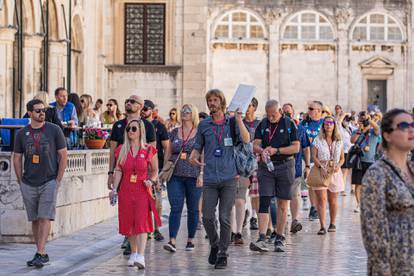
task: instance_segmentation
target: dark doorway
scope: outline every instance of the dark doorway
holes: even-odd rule
[[[382,112],[385,112],[387,108],[387,81],[385,80],[368,80],[368,97],[367,101],[368,109],[371,112],[376,110],[374,109],[378,109]]]

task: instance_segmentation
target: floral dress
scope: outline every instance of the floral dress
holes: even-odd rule
[[[373,164],[368,170],[362,181],[361,210],[361,227],[364,245],[368,255],[368,275],[381,275],[385,273],[391,273],[396,276],[414,276],[414,185],[408,177],[403,174],[393,161],[385,156]],[[414,172],[414,162],[410,161],[408,164],[411,172]]]

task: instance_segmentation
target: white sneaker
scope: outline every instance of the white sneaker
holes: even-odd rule
[[[354,210],[354,213],[359,213],[360,211],[359,205],[358,208],[357,206]]]
[[[128,261],[128,266],[132,267],[133,266],[134,266],[138,253],[131,253],[131,254]]]
[[[137,256],[136,254],[134,265],[136,266],[140,269],[144,269],[145,267],[145,259],[144,255],[140,255],[142,254],[137,253]]]

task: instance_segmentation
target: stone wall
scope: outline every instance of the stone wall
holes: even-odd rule
[[[81,151],[69,151],[69,157],[67,169],[58,191],[57,202],[56,219],[53,223],[51,232],[49,238],[53,239],[63,235],[66,235],[83,228],[100,222],[116,215],[118,211],[116,207],[110,206],[108,198],[108,191],[106,185],[107,177],[106,172],[108,167],[109,157],[109,150],[83,150]],[[24,207],[19,187],[17,183],[11,160],[11,154],[6,152],[0,152],[0,242],[32,242],[31,224],[27,220],[27,216]]]

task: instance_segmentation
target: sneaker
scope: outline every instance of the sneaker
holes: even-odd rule
[[[241,233],[237,233],[234,238],[234,244],[237,245],[243,245],[244,243],[242,236],[242,234]]]
[[[49,258],[47,254],[43,255],[36,253],[31,261],[27,261],[27,266],[35,266],[36,268],[40,268],[44,266],[44,264],[48,263],[49,262]]]
[[[285,248],[284,250],[285,244],[285,237],[281,235],[277,234],[276,239],[275,237],[274,247],[275,245],[274,252],[285,252]]]
[[[246,227],[248,218],[250,214],[249,215],[249,210],[247,209],[246,208],[245,215],[242,227],[245,228]]]
[[[231,238],[230,242],[233,243],[235,239],[236,234],[232,232],[231,234]]]
[[[302,230],[302,226],[301,223],[297,222],[299,221],[295,219],[295,220],[292,221],[291,226],[290,232],[292,233],[296,233]]]
[[[317,235],[326,235],[327,232],[325,228],[321,228],[317,233]]]
[[[170,253],[175,253],[176,251],[176,247],[175,245],[171,243],[171,241],[169,242],[162,247],[167,251],[172,252]]]
[[[124,255],[130,255],[131,253],[131,247],[129,243],[128,243],[126,248],[124,249],[123,254]]]
[[[185,248],[186,251],[193,251],[195,247],[193,243],[191,242],[187,242],[187,244]]]
[[[252,217],[250,220],[250,230],[257,230],[259,229],[258,225],[257,218]]]
[[[360,209],[358,205],[354,210],[354,213],[359,213],[360,211]]]
[[[127,246],[129,242],[128,239],[128,237],[124,237],[124,239],[121,246],[121,249],[125,249]]]
[[[330,224],[328,230],[328,232],[336,232],[336,226],[334,224]]]
[[[311,206],[309,214],[309,220],[311,221],[319,219],[318,213],[316,208],[313,206]]]
[[[134,266],[136,259],[136,255],[139,253],[132,253],[129,258],[128,263],[127,261],[128,266],[132,267],[133,266]]]
[[[227,266],[227,256],[224,254],[225,255],[221,254],[220,254],[217,259],[217,260],[215,264],[215,269],[225,269]]]
[[[249,248],[250,246],[250,250],[258,252],[268,252],[269,250],[264,240],[260,240],[260,239],[255,242],[251,242]]]
[[[269,244],[273,244],[275,240],[277,233],[274,231],[273,231],[270,236],[267,240],[268,245]]]
[[[268,240],[271,236],[273,231],[271,229],[267,229],[266,233],[266,237]]]
[[[138,253],[137,252],[136,257],[134,262],[134,266],[137,266],[139,270],[140,269],[144,269],[145,267],[145,259],[144,255],[142,255]]]
[[[216,264],[217,258],[217,254],[219,250],[219,248],[217,247],[211,247],[210,254],[208,260],[209,264],[214,265]]]
[[[163,241],[164,239],[163,235],[158,231],[160,230],[155,230],[153,234],[154,234],[154,239],[157,241]]]

